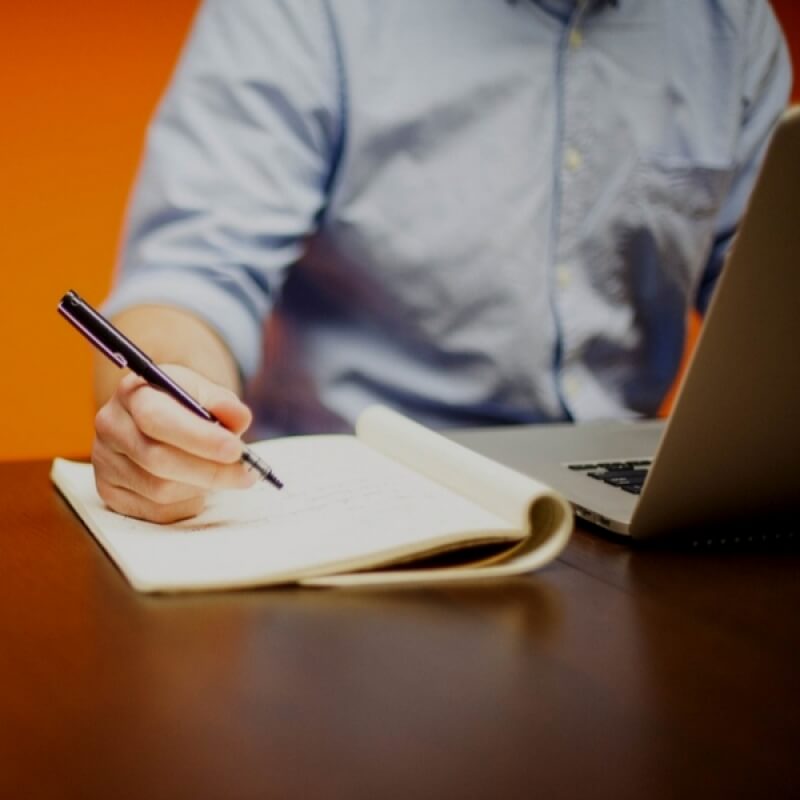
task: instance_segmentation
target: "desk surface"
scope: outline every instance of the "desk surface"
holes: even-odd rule
[[[530,577],[475,588],[379,591],[280,590],[173,598],[136,596],[47,481],[47,463],[0,464],[0,504],[4,517],[0,539],[0,796],[78,798],[293,798],[517,798],[789,797],[800,790],[800,553],[642,552],[579,530],[559,562]]]

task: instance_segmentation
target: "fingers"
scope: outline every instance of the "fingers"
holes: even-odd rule
[[[161,504],[139,495],[125,488],[109,484],[97,476],[96,484],[99,495],[110,508],[119,513],[132,517],[162,524],[166,524],[190,518],[200,513],[204,506],[204,496],[195,497],[173,503]]]
[[[245,488],[255,484],[259,479],[240,462],[242,444],[238,436],[219,425],[206,421],[184,408],[173,399],[147,385],[138,377],[130,375],[124,378],[112,398],[100,410],[95,419],[96,436],[92,455],[98,491],[101,497],[112,509],[128,515],[159,522],[168,522],[193,516],[203,508],[205,494],[212,489]],[[192,394],[206,404],[221,408],[227,419],[243,431],[250,422],[250,411],[232,393],[205,380],[190,371],[173,368],[175,378]]]
[[[163,370],[176,380],[202,405],[218,418],[225,429],[232,432],[239,438],[249,426],[252,420],[252,415],[250,410],[239,398],[235,393],[228,389],[212,382],[186,368],[174,365],[164,365]]]
[[[101,409],[95,420],[97,440],[110,450],[123,455],[144,472],[157,478],[183,483],[206,490],[230,488],[244,488],[252,485],[257,479],[239,460],[243,445],[236,437],[232,437],[233,448],[218,447],[218,426],[198,419],[205,427],[200,433],[207,432],[211,443],[206,444],[194,438],[197,434],[193,431],[181,439],[182,416],[192,418],[191,413],[177,406],[177,411],[171,407],[178,405],[168,397],[170,402],[167,407],[177,418],[173,429],[166,436],[176,444],[148,435],[147,430],[157,430],[160,424],[151,424],[151,420],[140,413],[135,416],[131,414],[119,403],[111,403]],[[139,471],[133,471],[127,479],[133,485],[139,476]],[[195,455],[193,450],[205,452],[206,457]],[[159,413],[159,404],[154,404],[152,413]],[[155,390],[144,388],[147,393],[158,394]]]
[[[144,435],[157,442],[163,442],[200,458],[225,463],[234,463],[241,457],[242,445],[239,436],[221,425],[215,425],[188,411],[165,393],[152,389],[136,376],[127,376],[120,384],[118,392],[119,406],[129,414],[135,425]],[[247,425],[249,421],[250,412],[235,396],[220,387],[216,387],[219,391],[213,405],[223,407],[229,411],[240,405],[244,412],[233,413],[239,423],[245,415]],[[190,392],[196,395],[209,393],[208,389],[204,392]]]
[[[245,432],[252,422],[252,414],[249,408],[231,391],[211,384],[214,390],[213,392],[205,391],[199,392],[200,396],[205,397],[201,402],[220,422],[225,429],[239,437]]]

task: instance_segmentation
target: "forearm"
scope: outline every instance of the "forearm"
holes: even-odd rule
[[[113,318],[114,324],[157,363],[177,364],[191,369],[218,384],[241,394],[241,383],[237,366],[232,354],[213,329],[200,319],[189,312],[165,306],[137,306],[122,312]],[[96,406],[101,407],[114,391],[123,373],[100,354],[95,356],[94,371],[94,391]]]

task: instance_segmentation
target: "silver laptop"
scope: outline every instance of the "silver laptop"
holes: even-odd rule
[[[787,111],[774,134],[756,186],[708,310],[698,342],[667,421],[600,422],[546,426],[527,426],[456,433],[454,439],[553,486],[567,495],[579,516],[617,533],[643,539],[707,528],[715,523],[783,518],[800,505],[800,111]]]

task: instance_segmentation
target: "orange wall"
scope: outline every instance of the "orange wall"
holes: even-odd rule
[[[89,348],[54,311],[61,293],[72,287],[97,303],[107,290],[128,189],[134,175],[145,126],[170,71],[197,0],[112,0],[40,0],[32,3],[0,3],[0,115],[0,260],[7,291],[0,319],[0,416],[1,422],[0,459],[28,458],[88,452],[92,427]]]
[[[138,159],[145,125],[169,74],[198,0],[68,0],[40,0],[34,3],[4,2],[0,13],[0,253],[7,294],[0,315],[0,417],[2,428],[0,459],[34,458],[88,453],[92,432],[89,348],[54,311],[62,292],[73,287],[94,303],[101,301],[108,286],[125,202]],[[800,9],[793,0],[780,0],[775,6],[800,43]]]

